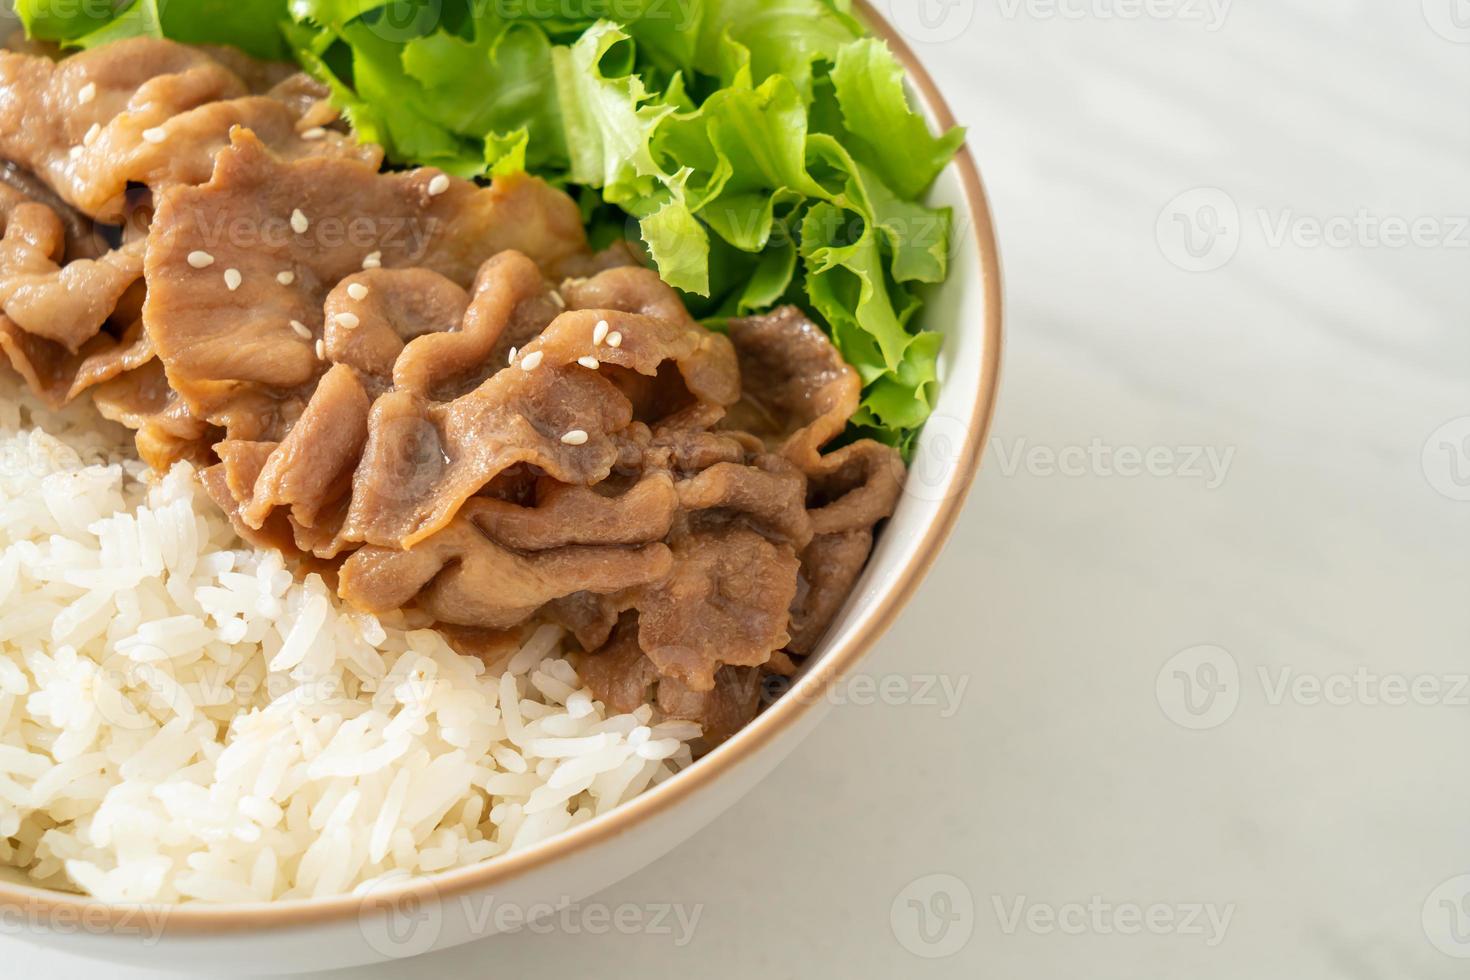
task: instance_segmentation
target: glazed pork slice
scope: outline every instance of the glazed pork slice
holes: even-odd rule
[[[680,505],[680,496],[669,473],[651,469],[628,488],[606,493],[602,487],[575,486],[548,479],[540,481],[533,506],[524,506],[510,501],[476,496],[466,501],[460,512],[489,538],[519,551],[539,551],[575,545],[631,545],[662,540],[668,535]]]
[[[97,334],[73,354],[61,345],[24,331],[6,316],[0,315],[0,348],[14,369],[41,400],[54,408],[59,408],[84,391],[142,367],[153,359],[154,354],[140,321],[136,321],[117,337],[105,332]]]
[[[850,593],[872,550],[873,532],[868,527],[849,531],[815,536],[801,554],[800,574],[790,613],[790,639],[786,648],[789,653],[803,656],[811,654]]]
[[[38,397],[51,407],[60,407],[85,390],[141,366],[154,356],[141,323],[143,242],[136,242],[111,250],[87,220],[59,200],[29,174],[7,166],[0,185],[0,351]]]
[[[629,617],[620,623],[608,644],[594,656],[583,656],[578,659],[579,675],[596,697],[614,712],[630,712],[647,703],[655,703],[666,718],[696,721],[703,729],[703,740],[707,746],[718,744],[732,735],[756,715],[762,702],[764,674],[763,668],[724,667],[718,671],[715,682],[708,691],[695,691],[675,678],[661,676],[639,646],[637,618]]]
[[[382,153],[322,126],[336,118],[322,87],[288,66],[260,64],[237,53],[195,48],[139,37],[57,60],[50,52],[0,51],[0,209],[6,229],[0,245],[0,350],[45,402],[57,407],[101,382],[111,382],[106,413],[145,424],[139,406],[160,403],[152,377],[139,377],[130,385],[119,376],[140,369],[155,356],[150,337],[138,324],[143,296],[142,279],[152,192],[209,178],[214,156],[236,125],[250,125],[286,158],[346,154],[376,166]],[[199,446],[179,439],[184,430],[205,432],[195,421],[183,422],[188,407],[171,396],[166,425],[140,437],[140,450],[156,462],[201,455]]]
[[[183,457],[205,464],[201,480],[244,538],[328,573],[347,602],[371,612],[411,609],[452,631],[502,631],[546,620],[566,625],[584,648],[583,675],[596,694],[621,711],[653,700],[668,717],[700,721],[711,744],[729,736],[758,711],[765,678],[794,672],[792,657],[813,653],[865,566],[876,526],[896,508],[905,473],[896,450],[862,439],[828,452],[858,405],[862,382],[816,325],[793,306],[712,329],[691,319],[679,295],[623,247],[592,255],[574,201],[529,175],[502,176],[487,188],[430,169],[381,173],[382,151],[342,133],[320,86],[299,74],[227,53],[138,38],[58,60],[44,54],[0,52],[0,188],[0,351],[54,405],[89,389],[100,413],[137,429],[140,454],[158,470]],[[116,231],[91,223],[138,218]]]
[[[304,100],[253,92],[250,85],[209,51],[159,39],[133,38],[98,47],[60,60],[14,52],[0,52],[0,156],[32,172],[84,214],[116,222],[128,212],[126,191],[129,184],[142,184],[157,192],[174,185],[208,180],[215,153],[227,143],[233,127],[248,127],[285,159],[349,155],[376,166],[381,160],[381,149],[319,126],[304,126]],[[258,84],[280,76],[273,72],[256,79]],[[233,58],[232,65],[238,69],[245,59]],[[300,93],[299,85],[282,93]]]
[[[8,160],[0,160],[0,183],[20,198],[45,206],[55,213],[63,226],[65,237],[64,252],[69,259],[96,258],[113,247],[106,234],[113,230],[100,228],[89,218],[64,201],[42,181],[20,165]]]
[[[356,551],[343,565],[341,579],[342,594],[357,606],[376,613],[398,609],[413,601],[441,622],[499,629],[521,625],[552,600],[578,591],[613,592],[663,581],[673,564],[670,549],[660,542],[632,547],[578,546],[521,554],[493,543],[471,522],[460,517],[424,543],[406,551],[369,546]]]
[[[671,542],[676,564],[669,578],[638,597],[638,642],[661,675],[675,678],[693,690],[708,691],[714,686],[716,673],[722,665],[761,666],[788,641],[788,611],[795,594],[799,562],[790,544],[774,542],[751,529],[732,523],[721,526],[676,532]]]
[[[758,435],[773,452],[780,452],[805,469],[815,465],[821,447],[840,434],[859,405],[862,385],[855,371],[845,363],[826,335],[795,307],[786,306],[762,316],[731,320],[727,326],[739,356],[743,396],[721,426]]]
[[[162,193],[148,244],[145,323],[174,386],[198,415],[226,428],[232,438],[279,439],[306,402],[330,355],[379,368],[392,349],[359,355],[346,352],[338,337],[327,337],[329,308],[336,325],[355,331],[375,312],[346,302],[358,289],[373,304],[371,282],[343,282],[367,269],[420,269],[435,273],[462,289],[472,286],[484,262],[513,248],[544,269],[586,249],[578,210],[570,199],[531,176],[505,177],[487,189],[428,170],[384,174],[356,159],[320,157],[290,162],[277,157],[253,132],[241,129],[217,158],[210,182]],[[394,365],[432,335],[409,340]],[[343,293],[327,298],[340,283]]]
[[[211,446],[218,440],[219,432],[192,414],[179,396],[169,387],[161,363],[151,356],[144,363],[100,383],[91,393],[94,406],[103,417],[119,423],[136,431],[136,444],[140,458],[157,472],[163,472],[177,460],[188,460],[197,463],[210,462]]]
[[[34,337],[52,342],[73,355],[96,335],[143,273],[144,242],[138,241],[104,253],[97,258],[66,258],[67,230],[60,216],[48,206],[28,200],[8,186],[0,186],[0,217],[4,223],[4,234],[0,241],[0,307],[15,326]]]
[[[664,463],[696,464],[679,484],[681,512],[670,538],[676,563],[669,579],[657,585],[610,595],[568,597],[548,607],[548,615],[570,628],[591,653],[583,658],[581,672],[598,697],[618,705],[652,697],[668,716],[700,721],[711,743],[732,734],[758,711],[764,673],[789,673],[793,666],[785,654],[810,655],[856,583],[871,549],[874,526],[893,512],[902,486],[903,464],[896,450],[865,439],[823,455],[821,447],[840,432],[857,404],[861,385],[824,335],[794,307],[769,314],[730,322],[728,329],[740,362],[741,398],[715,432],[676,426],[662,431]],[[720,458],[719,436],[741,451],[738,459]]]

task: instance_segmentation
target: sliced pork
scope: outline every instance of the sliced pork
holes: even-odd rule
[[[100,414],[136,429],[140,455],[158,470],[181,458],[200,463],[202,484],[245,539],[330,573],[344,599],[370,613],[411,608],[457,637],[496,636],[542,619],[564,625],[583,647],[582,677],[614,711],[654,702],[666,716],[700,721],[711,744],[729,736],[758,711],[766,677],[796,670],[792,657],[811,654],[861,575],[877,525],[895,509],[905,473],[897,451],[864,439],[827,451],[857,408],[862,383],[819,328],[793,306],[710,330],[626,245],[591,253],[576,203],[538,178],[512,174],[483,186],[429,169],[384,173],[381,150],[350,138],[316,82],[233,54],[139,38],[62,59],[0,51],[0,349],[33,389],[57,406],[88,390]]]

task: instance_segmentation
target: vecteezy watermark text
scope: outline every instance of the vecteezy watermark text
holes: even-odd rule
[[[1295,666],[1262,664],[1244,672],[1233,654],[1217,645],[1200,645],[1184,649],[1170,657],[1158,671],[1155,681],[1156,698],[1166,718],[1191,731],[1217,728],[1232,717],[1246,694],[1257,697],[1264,707],[1341,708],[1360,706],[1375,708],[1470,708],[1470,673],[1400,672],[1374,670],[1364,665],[1337,671],[1306,671]]]
[[[1095,894],[1086,900],[1057,903],[1035,901],[1024,895],[1009,897],[993,895],[992,904],[1001,931],[1008,936],[1023,930],[1036,935],[1062,934],[1067,935],[1132,936],[1146,933],[1159,936],[1178,936],[1202,939],[1207,947],[1214,948],[1224,941],[1236,909],[1235,904],[1154,902],[1146,904],[1128,901],[1114,902]]]
[[[1362,207],[1335,213],[1315,214],[1292,208],[1258,208],[1246,215],[1231,195],[1219,187],[1201,187],[1182,192],[1165,205],[1156,219],[1155,236],[1162,255],[1174,266],[1189,272],[1210,272],[1229,264],[1249,239],[1265,249],[1396,250],[1470,250],[1470,214],[1399,214]]]
[[[1040,21],[1060,20],[1065,21],[1171,21],[1202,24],[1206,31],[1215,32],[1224,27],[1233,0],[998,0],[1001,14],[1005,19],[1012,20],[1024,17]]]
[[[86,934],[99,935],[103,934],[137,938],[144,946],[151,946],[159,940],[172,910],[170,906],[110,904],[87,900],[65,901],[24,900],[19,902],[0,902],[0,936],[22,936],[28,934],[46,933],[64,935]]]
[[[1217,489],[1224,483],[1235,456],[1235,447],[1196,445],[1111,445],[1096,437],[1087,443],[1058,446],[1031,443],[1023,437],[1006,442],[995,436],[991,441],[991,449],[1002,476],[1013,477],[1020,473],[1035,477],[1118,477],[1129,479],[1144,477],[1198,480],[1209,490]]]
[[[970,681],[969,675],[936,674],[874,674],[858,673],[828,684],[810,685],[792,690],[793,679],[772,676],[758,682],[762,684],[761,701],[768,704],[783,698],[809,703],[819,702],[834,706],[868,707],[878,705],[889,707],[913,707],[923,709],[936,709],[940,718],[949,719],[959,710]]]
[[[596,901],[575,902],[567,895],[555,901],[516,902],[489,895],[460,895],[451,902],[440,897],[438,890],[428,879],[411,879],[405,875],[389,875],[359,891],[358,926],[369,947],[389,958],[407,958],[435,948],[450,910],[475,936],[526,931],[534,934],[655,936],[665,938],[677,949],[691,944],[704,910],[704,903],[656,902],[627,902],[612,904]]]

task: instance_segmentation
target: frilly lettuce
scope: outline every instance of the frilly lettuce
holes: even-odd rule
[[[693,311],[712,321],[796,301],[821,320],[865,384],[855,429],[906,448],[929,413],[940,338],[917,327],[922,289],[945,279],[951,218],[947,210],[928,208],[920,199],[964,139],[960,129],[936,136],[906,101],[901,67],[883,42],[865,36],[846,0],[178,0],[137,0],[120,8],[15,0],[30,36],[84,48],[130,36],[163,36],[189,42],[232,44],[263,58],[292,57],[327,84],[354,128],[400,164],[431,164],[467,177],[528,169],[577,193],[596,240],[629,232],[641,238],[661,275],[684,293]]]

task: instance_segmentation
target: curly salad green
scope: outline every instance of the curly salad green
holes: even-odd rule
[[[594,244],[637,235],[665,280],[682,291],[694,314],[712,321],[794,301],[818,318],[864,383],[864,399],[852,421],[855,431],[907,449],[931,410],[939,335],[918,328],[922,288],[946,278],[951,215],[920,200],[965,138],[960,128],[936,137],[905,99],[902,68],[883,42],[867,36],[845,0],[141,0],[120,6],[15,0],[29,36],[84,48],[137,35],[233,45],[261,58],[293,59],[325,84],[359,136],[382,144],[396,165],[432,165],[467,178],[527,170],[565,187],[580,199]]]

